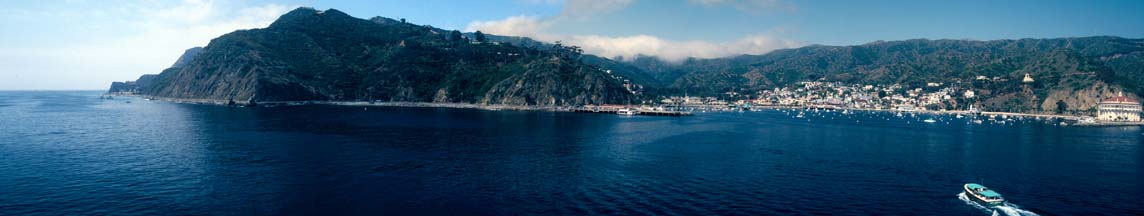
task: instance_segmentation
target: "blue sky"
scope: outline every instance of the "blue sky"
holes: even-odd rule
[[[562,41],[584,47],[586,52],[610,57],[648,54],[671,60],[693,57],[711,58],[741,54],[761,54],[776,49],[799,47],[811,44],[854,45],[879,40],[898,40],[918,38],[991,40],[996,39],[1043,38],[1107,35],[1144,39],[1144,1],[1062,1],[1042,0],[976,1],[878,1],[704,0],[495,0],[488,1],[400,0],[362,1],[168,0],[63,0],[53,1],[9,0],[0,11],[0,67],[0,90],[55,89],[104,89],[113,80],[131,80],[144,73],[156,73],[169,66],[187,48],[206,45],[210,39],[235,30],[264,27],[281,14],[301,5],[323,9],[334,8],[362,18],[377,16],[406,19],[410,22],[451,29],[533,37],[545,41]]]

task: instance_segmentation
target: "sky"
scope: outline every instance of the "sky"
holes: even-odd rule
[[[918,38],[983,40],[1072,37],[1106,35],[1144,39],[1144,1],[1132,0],[1059,1],[1055,0],[964,0],[952,1],[880,0],[858,1],[832,0],[803,1],[789,0],[487,0],[483,1],[405,0],[282,0],[9,0],[0,10],[0,90],[105,90],[112,81],[133,80],[142,74],[157,73],[168,67],[188,48],[207,45],[211,39],[236,30],[266,27],[282,14],[300,6],[322,9],[337,9],[359,18],[378,16],[404,18],[409,22],[443,28],[503,35],[526,36],[543,41],[582,46],[587,53],[613,58],[650,54],[672,62],[690,57],[713,58],[747,54],[764,54],[776,49],[793,48],[815,44],[832,45],[855,45],[881,40],[901,40]]]

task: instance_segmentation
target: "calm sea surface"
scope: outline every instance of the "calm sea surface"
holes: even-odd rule
[[[757,112],[705,113],[679,118],[543,112],[488,111],[453,109],[314,106],[263,108],[232,108],[147,101],[128,97],[100,100],[97,92],[0,92],[0,215],[205,215],[331,214],[578,215],[592,214],[743,215],[803,214],[820,215],[987,215],[993,213],[1057,215],[1144,215],[1144,131],[1137,127],[1062,127],[1032,119],[977,124],[950,116],[896,116],[892,113],[807,113],[807,118],[794,118],[795,112],[772,110]],[[1012,203],[994,210],[970,203],[959,196],[963,182],[979,182],[1001,193]],[[937,123],[922,123],[932,117]]]

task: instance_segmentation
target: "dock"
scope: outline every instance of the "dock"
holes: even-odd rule
[[[1083,118],[1079,116],[1064,115],[1044,114],[1018,113],[1004,112],[980,112],[980,114],[985,115],[994,115],[1017,116],[1025,117],[1048,118],[1057,118],[1069,120],[1079,120]]]
[[[1104,121],[1098,121],[1096,122],[1079,122],[1072,125],[1076,126],[1097,127],[1112,127],[1133,126],[1144,126],[1144,122],[1126,122]]]
[[[693,114],[691,112],[675,111],[656,111],[652,110],[646,111],[641,110],[639,111],[638,111],[637,115],[659,116],[676,116],[674,117],[683,116],[688,116]]]
[[[605,105],[598,106],[586,106],[574,108],[571,110],[574,112],[591,113],[606,114],[610,114],[617,115],[617,111],[621,109],[632,109],[636,111],[635,115],[658,116],[670,116],[672,117],[689,116],[693,114],[690,112],[680,111],[660,110],[641,108],[628,108],[623,106]]]

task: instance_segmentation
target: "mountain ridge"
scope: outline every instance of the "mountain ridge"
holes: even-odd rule
[[[1144,59],[1144,39],[1131,39],[1109,36],[1095,36],[1048,39],[1024,39],[980,41],[943,39],[939,40],[919,39],[900,41],[884,41],[848,46],[813,46],[778,50],[762,55],[745,55],[714,59],[691,59],[676,63],[665,62],[651,57],[633,59],[628,63],[657,78],[659,82],[668,83],[657,92],[664,95],[717,95],[730,91],[747,93],[792,85],[802,81],[821,81],[860,84],[900,84],[910,88],[924,88],[929,82],[956,84],[969,89],[982,91],[987,99],[981,102],[987,109],[1037,112],[1051,109],[1058,100],[1063,100],[1077,111],[1088,111],[1093,109],[1098,101],[1121,91],[1135,98],[1144,91],[1144,72],[1140,67]],[[1039,80],[1027,88],[1019,81],[1027,73]],[[1007,82],[975,82],[977,76],[996,78]]]
[[[355,18],[335,9],[320,11],[309,8],[299,8],[285,14],[266,28],[236,31],[214,39],[184,67],[167,69],[160,74],[153,88],[144,93],[154,97],[250,103],[272,101],[374,101],[476,103],[523,105],[564,105],[618,103],[630,101],[633,95],[621,85],[621,81],[608,76],[602,70],[563,56],[566,50],[543,51],[504,44],[450,39],[440,29],[404,23],[394,24],[389,20],[367,20]]]
[[[199,57],[187,61],[185,67],[172,67],[159,75],[145,94],[159,97],[247,101],[350,100],[432,102],[498,103],[530,105],[571,105],[649,101],[658,96],[679,95],[713,96],[729,92],[752,92],[788,86],[803,81],[821,81],[866,84],[898,84],[908,87],[923,87],[929,82],[949,83],[980,91],[984,99],[977,103],[988,109],[1033,111],[1047,110],[1058,100],[1067,101],[1076,110],[1091,110],[1100,99],[1122,90],[1135,98],[1144,91],[1144,40],[1105,36],[1032,39],[963,40],[959,39],[913,39],[897,41],[879,41],[847,46],[817,45],[776,50],[762,55],[740,55],[713,59],[691,58],[676,63],[642,55],[631,59],[615,60],[577,52],[572,48],[522,37],[464,33],[382,17],[359,19],[333,9],[321,11],[310,8],[299,8],[284,15],[265,29],[240,30],[212,40]],[[1015,81],[1027,73],[1037,78],[1035,85],[1006,82],[975,82],[980,75],[997,80]],[[642,92],[634,91],[622,83],[636,84]]]

